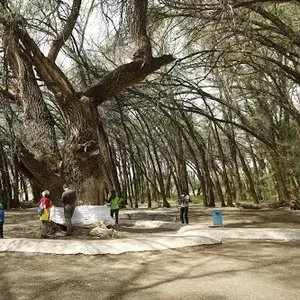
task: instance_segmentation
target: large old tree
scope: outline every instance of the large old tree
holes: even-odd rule
[[[28,29],[26,21],[20,13],[16,13],[9,1],[2,0],[0,6],[1,11],[0,15],[2,43],[6,63],[12,75],[5,85],[0,86],[2,96],[13,101],[22,107],[23,117],[23,134],[18,142],[16,149],[16,156],[19,166],[25,174],[41,188],[50,189],[55,200],[60,195],[63,183],[68,183],[76,189],[79,200],[86,204],[102,204],[110,188],[119,188],[116,170],[111,157],[107,137],[98,114],[98,107],[104,102],[112,98],[126,88],[142,80],[151,73],[175,59],[170,55],[165,55],[158,57],[152,57],[151,45],[146,31],[148,0],[134,0],[130,1],[132,17],[132,35],[136,48],[131,62],[120,66],[106,74],[93,84],[81,90],[77,90],[56,63],[57,58],[66,42],[71,36],[81,12],[82,0],[73,0],[69,15],[60,31],[54,39],[48,52],[42,51]],[[44,95],[45,91],[49,91],[53,94],[55,103],[62,115],[65,129],[65,139],[63,148],[58,146],[55,128],[55,121],[46,104]]]

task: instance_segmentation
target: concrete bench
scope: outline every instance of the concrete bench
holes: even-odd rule
[[[179,212],[157,211],[126,211],[121,213],[124,215],[125,215],[131,220],[133,216],[146,216],[150,218],[151,220],[155,220],[157,216],[169,216],[172,218],[173,222],[176,222],[180,217]]]

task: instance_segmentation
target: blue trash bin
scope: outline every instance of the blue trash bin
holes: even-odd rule
[[[222,211],[218,210],[214,210],[212,213],[213,221],[213,226],[223,226],[222,215]]]

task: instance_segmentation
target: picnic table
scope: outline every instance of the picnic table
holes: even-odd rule
[[[172,218],[173,222],[175,222],[180,218],[179,211],[175,211],[151,210],[128,210],[126,211],[122,211],[122,214],[127,216],[130,220],[135,216],[146,216],[150,218],[151,220],[155,220],[157,216],[169,216]]]

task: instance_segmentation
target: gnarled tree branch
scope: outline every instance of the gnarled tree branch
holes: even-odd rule
[[[25,48],[26,54],[29,55],[32,63],[35,67],[37,72],[40,76],[47,86],[49,90],[53,92],[57,99],[67,99],[74,98],[74,94],[75,92],[73,87],[65,75],[55,63],[55,62],[44,56],[44,55],[34,41],[25,30],[19,29],[19,38],[22,42]]]
[[[74,0],[72,6],[71,12],[68,19],[62,31],[56,38],[53,42],[49,52],[48,54],[48,58],[53,61],[55,61],[60,50],[70,36],[78,18],[82,0]]]
[[[17,95],[12,91],[6,88],[3,88],[1,85],[0,88],[0,93],[6,97],[7,98],[15,102],[17,102]]]
[[[139,60],[143,61],[143,64],[149,64],[152,59],[152,52],[150,40],[147,34],[147,16],[148,0],[134,0],[133,15],[133,19],[132,34],[138,50],[134,53],[133,58],[135,60]]]
[[[122,65],[117,68],[105,76],[104,76],[97,82],[80,93],[80,96],[84,96],[90,98],[92,98],[97,106],[116,95],[123,89],[143,80],[146,76],[152,73],[163,66],[170,63],[176,59],[171,55],[164,55],[160,57],[153,58],[151,64],[143,65],[144,63],[141,61],[134,61],[130,63]]]
[[[19,170],[28,178],[32,180],[39,186],[45,189],[46,188],[51,191],[51,199],[58,203],[59,197],[61,192],[61,188],[64,182],[62,177],[57,174],[53,173],[47,166],[36,159],[33,154],[29,152],[27,148],[19,141],[16,150],[14,157],[15,162]]]

